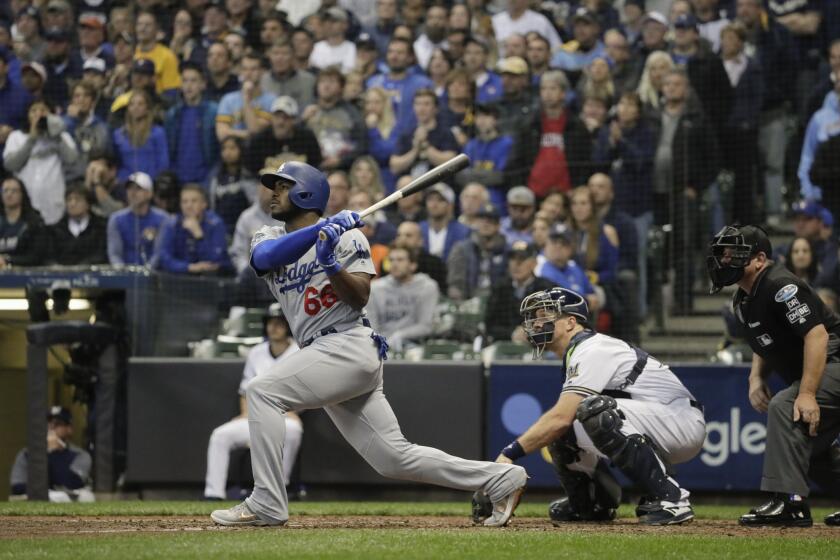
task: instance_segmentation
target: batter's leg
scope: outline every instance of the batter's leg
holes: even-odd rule
[[[216,428],[212,433],[209,441],[207,453],[207,466],[204,497],[209,498],[226,499],[226,484],[228,473],[230,452],[234,449],[247,447],[249,443],[249,435],[248,422],[246,418],[236,418]]]

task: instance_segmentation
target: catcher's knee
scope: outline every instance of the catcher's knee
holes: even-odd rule
[[[596,448],[610,458],[619,453],[625,444],[627,437],[619,430],[623,424],[623,418],[617,407],[616,401],[611,397],[603,395],[594,395],[584,399],[577,408],[576,417]]]

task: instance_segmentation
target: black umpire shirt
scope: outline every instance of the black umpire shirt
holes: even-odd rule
[[[828,350],[828,362],[840,360],[840,317],[829,309],[825,305],[807,283],[801,280],[779,263],[775,263],[759,274],[750,294],[738,288],[733,301],[733,309],[738,320],[743,325],[749,344],[753,351],[766,361],[770,369],[783,377],[788,384],[801,379],[803,367],[804,337],[811,329],[822,323],[829,335]]]

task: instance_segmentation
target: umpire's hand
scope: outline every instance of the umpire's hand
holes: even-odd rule
[[[793,421],[797,422],[801,420],[809,425],[809,434],[816,437],[819,424],[820,416],[820,409],[813,394],[805,393],[800,393],[795,400],[793,407]]]
[[[766,413],[772,396],[768,386],[763,380],[755,380],[751,379],[749,386],[749,400],[752,407],[757,411],[761,413]]]

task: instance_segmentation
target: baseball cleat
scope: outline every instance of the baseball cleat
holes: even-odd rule
[[[639,517],[639,522],[642,524],[656,526],[677,525],[689,522],[694,519],[695,515],[692,508],[686,499],[677,503],[663,501],[659,503],[657,508],[648,507],[647,513]]]
[[[754,509],[739,518],[739,525],[754,527],[764,526],[787,527],[811,527],[813,523],[809,506],[803,499],[792,500],[776,494],[768,502]]]
[[[615,519],[617,515],[616,509],[607,507],[600,504],[596,504],[588,511],[580,511],[572,506],[567,496],[554,501],[549,506],[549,517],[553,525],[559,527],[566,523],[583,522],[602,522],[611,521]]]
[[[519,466],[514,467],[516,479],[514,490],[498,501],[493,503],[492,515],[483,521],[483,526],[488,527],[502,527],[506,526],[519,503],[524,492],[528,477],[524,468]]]
[[[824,520],[825,524],[829,526],[840,526],[840,511],[827,515]]]
[[[216,510],[211,513],[211,518],[215,523],[225,526],[261,526],[282,525],[286,522],[272,523],[261,519],[256,513],[252,512],[245,501],[229,509],[223,510]]]

